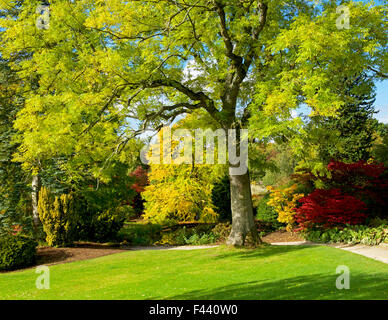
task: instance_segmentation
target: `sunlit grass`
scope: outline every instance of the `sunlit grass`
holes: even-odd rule
[[[285,247],[265,246],[257,249],[237,249],[222,247],[209,249],[186,251],[130,251],[88,260],[52,266],[50,268],[50,290],[36,289],[35,282],[38,276],[33,269],[16,272],[0,274],[0,298],[5,299],[256,299],[388,299],[388,265],[354,254],[330,247],[312,246],[293,246]],[[350,270],[350,290],[338,290],[335,284],[337,276],[336,269],[340,265],[346,265]]]

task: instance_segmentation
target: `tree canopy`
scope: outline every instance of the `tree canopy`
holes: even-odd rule
[[[290,116],[293,110],[304,104],[313,109],[312,114],[333,115],[339,107],[349,102],[349,96],[337,89],[344,76],[353,76],[367,71],[374,78],[387,78],[388,71],[387,28],[387,5],[370,2],[342,1],[327,1],[281,0],[207,0],[187,1],[54,0],[49,3],[49,17],[37,9],[37,2],[32,0],[17,1],[9,0],[2,5],[14,14],[5,13],[0,20],[3,56],[11,61],[12,67],[23,82],[21,87],[26,105],[18,114],[15,126],[23,134],[16,160],[23,162],[26,168],[35,168],[38,160],[70,154],[69,164],[76,168],[86,163],[94,163],[93,173],[111,159],[126,161],[127,153],[120,153],[133,142],[133,136],[148,127],[155,129],[172,122],[180,115],[201,109],[208,113],[221,129],[249,127],[251,135],[258,138],[301,130],[301,118]],[[235,222],[234,226],[245,226],[234,243],[243,243],[246,235],[253,227],[253,223],[248,176],[231,180],[234,220],[243,217],[244,223]],[[345,11],[338,10],[338,5],[347,6]],[[349,26],[340,21],[349,18]]]
[[[260,128],[263,135],[280,120],[289,119],[290,111],[304,102],[318,113],[330,113],[345,102],[345,97],[334,90],[345,74],[355,74],[366,69],[381,77],[387,75],[387,7],[354,2],[345,3],[349,8],[351,25],[349,29],[338,30],[336,23],[338,16],[336,2],[328,1],[317,6],[307,1],[199,1],[189,3],[172,1],[70,1],[60,0],[50,2],[50,21],[48,29],[37,29],[36,1],[8,1],[9,6],[20,6],[18,19],[11,19],[8,15],[0,22],[4,29],[2,54],[7,57],[14,57],[28,52],[32,54],[29,59],[15,60],[13,65],[22,79],[37,78],[40,86],[33,90],[28,82],[24,83],[26,94],[26,107],[19,115],[15,126],[25,134],[19,159],[30,163],[37,157],[62,153],[93,154],[98,160],[109,149],[123,145],[134,130],[128,121],[130,117],[142,120],[144,125],[158,126],[161,121],[198,108],[206,109],[221,125],[228,127],[243,117],[245,105],[250,103],[251,125]],[[187,65],[196,70],[195,77],[187,76]],[[257,112],[261,105],[265,105],[264,114]],[[235,95],[230,95],[229,89],[240,91]],[[227,99],[238,99],[238,104]]]

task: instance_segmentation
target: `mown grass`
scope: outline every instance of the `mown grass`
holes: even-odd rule
[[[0,299],[191,299],[318,299],[388,299],[388,265],[368,258],[333,248],[320,246],[289,246],[285,247],[265,246],[257,249],[237,249],[225,247],[187,251],[130,251],[84,261],[50,266],[50,290],[36,289],[35,282],[38,276],[34,269],[0,274]],[[335,284],[337,276],[336,269],[340,265],[346,265],[350,270],[350,290],[338,290]]]

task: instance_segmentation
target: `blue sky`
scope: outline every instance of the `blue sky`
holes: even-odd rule
[[[375,116],[379,121],[384,123],[388,123],[388,80],[386,80],[376,84],[377,89],[376,100],[374,105],[377,112],[378,111],[380,112]]]

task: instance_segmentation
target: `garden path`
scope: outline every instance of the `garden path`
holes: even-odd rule
[[[348,251],[368,257],[388,264],[388,244],[381,244],[377,246],[358,245],[348,244],[325,244],[315,243],[307,241],[298,241],[296,242],[274,242],[270,244],[275,245],[325,245],[337,248]]]

